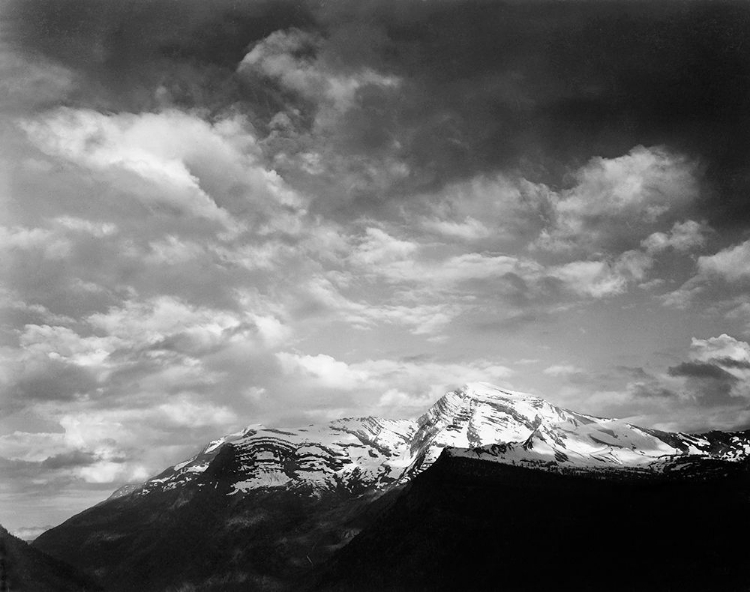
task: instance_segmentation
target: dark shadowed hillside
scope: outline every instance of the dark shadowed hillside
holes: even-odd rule
[[[0,525],[0,592],[98,592],[104,590],[95,582],[72,567],[45,554],[12,535]]]
[[[698,469],[687,464],[673,475],[638,476],[616,472],[604,477],[552,473],[443,455],[435,465],[413,481],[394,506],[338,553],[319,575],[314,590],[321,592],[378,592],[536,590],[728,591],[750,590],[750,571],[747,564],[747,546],[750,535],[750,494],[748,468],[719,462]]]
[[[327,558],[367,524],[391,496],[386,495],[373,502],[372,496],[356,496],[346,492],[328,492],[318,496],[301,495],[282,489],[260,489],[243,496],[231,494],[230,478],[236,469],[236,448],[227,444],[197,482],[182,488],[156,492],[148,496],[124,496],[93,507],[39,537],[34,545],[100,578],[108,590],[140,592],[189,589],[203,591],[296,590],[294,581]]]

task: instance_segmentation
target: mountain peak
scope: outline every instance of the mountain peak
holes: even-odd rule
[[[471,400],[479,402],[492,403],[502,402],[509,403],[526,402],[536,407],[546,405],[550,407],[555,407],[546,400],[537,396],[522,392],[510,390],[485,382],[469,382],[454,391],[447,393],[446,397],[453,395],[467,400]]]
[[[485,382],[471,382],[442,396],[429,410],[416,420],[385,420],[373,417],[341,419],[323,425],[284,429],[268,428],[257,424],[211,442],[195,457],[175,465],[139,487],[119,491],[113,497],[146,494],[206,482],[212,473],[207,470],[226,446],[232,444],[236,453],[236,472],[231,477],[231,494],[242,494],[253,489],[281,487],[308,492],[378,490],[406,481],[430,466],[447,447],[459,455],[471,455],[495,462],[536,466],[559,470],[580,468],[635,467],[656,469],[672,459],[691,455],[738,459],[750,455],[750,445],[744,436],[718,438],[664,433],[637,427],[620,420],[600,418],[560,408],[537,396],[504,389]]]

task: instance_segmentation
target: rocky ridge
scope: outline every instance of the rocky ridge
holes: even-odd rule
[[[716,432],[699,435],[666,432],[634,426],[622,420],[597,417],[560,408],[539,397],[502,389],[485,383],[472,383],[444,395],[424,414],[416,420],[387,420],[371,417],[336,420],[326,425],[284,429],[252,425],[239,432],[212,441],[194,457],[173,466],[139,486],[130,485],[117,491],[113,496],[140,495],[182,487],[197,480],[224,446],[232,446],[239,461],[230,496],[261,488],[284,488],[301,491],[341,490],[355,492],[370,489],[382,490],[408,480],[433,464],[444,449],[455,456],[471,456],[494,462],[540,467],[550,470],[609,469],[665,470],[671,463],[688,459],[742,460],[750,455],[750,436],[742,432],[731,434]]]

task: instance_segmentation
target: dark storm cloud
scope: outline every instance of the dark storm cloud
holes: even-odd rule
[[[154,107],[154,89],[164,85],[177,103],[192,107],[222,108],[241,98],[241,90],[232,74],[249,45],[276,30],[306,23],[311,19],[300,3],[282,0],[242,2],[220,0],[208,3],[201,0],[174,1],[170,0],[63,0],[52,2],[45,0],[12,0],[4,15],[9,23],[11,41],[32,54],[39,53],[84,75],[87,82],[75,98],[77,102],[101,102],[103,107],[131,110]]]
[[[629,385],[629,391],[636,397],[648,399],[654,398],[659,399],[672,399],[676,397],[676,393],[670,389],[659,384],[656,379],[652,379],[646,382],[634,382]]]
[[[636,398],[647,399],[660,399],[665,400],[677,398],[677,394],[671,389],[662,384],[659,378],[647,371],[643,367],[621,366],[617,366],[614,371],[628,379],[627,391]]]
[[[398,196],[434,189],[452,181],[499,169],[520,170],[525,177],[564,186],[567,172],[595,155],[607,157],[623,154],[636,145],[664,145],[702,161],[715,198],[702,203],[703,213],[716,228],[743,222],[742,203],[750,184],[750,7],[745,3],[672,2],[514,2],[379,2],[326,4],[287,2],[172,2],[167,0],[112,2],[89,0],[25,0],[11,4],[16,42],[82,72],[109,108],[135,109],[152,106],[157,86],[165,87],[176,103],[213,109],[236,105],[255,115],[252,122],[263,130],[275,112],[293,105],[303,116],[298,125],[311,125],[313,105],[269,85],[236,75],[236,69],[246,52],[271,33],[298,28],[324,39],[315,56],[331,72],[348,73],[366,67],[402,80],[397,93],[366,84],[357,91],[357,103],[323,139],[335,153],[374,159],[388,153],[408,166],[409,174],[377,188],[354,191],[355,207],[369,208],[384,195]],[[348,158],[346,165],[331,171],[339,176],[363,163]]]
[[[41,401],[68,401],[88,393],[97,387],[96,378],[87,370],[77,365],[51,359],[40,363],[30,363],[17,381],[12,394],[13,404],[18,405],[30,404]]]
[[[744,369],[750,369],[750,361],[744,360],[739,360],[729,357],[723,357],[721,358],[716,358],[714,363],[723,367],[743,370]]]
[[[35,488],[28,488],[28,485],[35,479],[39,479],[44,476],[46,471],[55,467],[45,467],[41,462],[34,462],[16,459],[8,459],[0,456],[0,469],[6,481],[2,484],[6,490],[8,489],[22,492],[26,495],[40,495],[44,490],[48,490],[56,486],[60,486],[61,481],[59,478],[54,484],[45,480],[41,487]],[[68,482],[74,478],[68,475],[62,475],[62,480]]]
[[[737,213],[748,181],[747,157],[750,152],[750,7],[740,3],[661,2],[649,4],[624,2],[528,3],[416,3],[395,11],[390,3],[371,4],[371,19],[389,38],[379,66],[410,80],[397,108],[397,117],[385,112],[379,123],[398,137],[403,146],[404,158],[416,172],[410,181],[426,185],[501,167],[520,167],[526,176],[558,184],[572,163],[582,163],[594,154],[607,157],[622,154],[635,145],[663,144],[703,160],[709,178],[722,193],[719,216]]]
[[[93,453],[77,450],[61,453],[47,458],[41,462],[41,466],[46,469],[63,469],[93,465],[98,459]]]
[[[737,381],[736,377],[717,365],[711,363],[695,362],[684,362],[676,366],[669,368],[669,374],[672,376],[678,376],[696,378],[705,378],[716,379],[729,382]]]
[[[712,363],[696,362],[684,362],[676,366],[668,368],[669,376],[685,378],[687,387],[701,405],[710,406],[731,405],[737,402],[734,391],[740,380],[722,368]]]

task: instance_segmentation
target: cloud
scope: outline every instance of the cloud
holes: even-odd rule
[[[417,361],[382,359],[372,359],[348,363],[323,354],[313,356],[288,352],[279,352],[276,356],[280,363],[285,380],[299,381],[300,387],[309,389],[314,397],[316,392],[327,391],[339,391],[340,395],[324,397],[334,406],[332,413],[340,412],[342,406],[366,408],[371,412],[390,417],[399,409],[410,414],[418,413],[450,389],[479,378],[504,384],[514,373],[509,367],[481,359],[465,363],[442,363],[431,361]]]
[[[76,87],[76,76],[72,71],[41,56],[25,56],[16,51],[9,51],[6,43],[3,51],[0,55],[0,94],[3,98],[2,108],[15,113],[22,112],[32,106],[43,107],[68,97]]]
[[[700,403],[706,405],[730,405],[732,401],[732,395],[737,379],[731,374],[717,365],[708,363],[685,362],[669,369],[670,376],[682,377],[686,378],[686,385]]]
[[[685,377],[687,387],[702,405],[738,405],[750,401],[750,391],[745,384],[750,375],[750,345],[724,334],[720,336],[707,339],[692,339],[690,360],[669,368],[669,376]]]
[[[741,369],[745,367],[745,364],[750,363],[750,345],[743,341],[738,340],[726,334],[719,335],[721,336],[705,339],[693,339],[691,345],[692,356],[697,360],[705,362],[710,362],[736,369]]]
[[[317,55],[325,44],[324,39],[320,36],[294,28],[289,30],[275,32],[265,39],[257,43],[243,59],[238,67],[240,74],[247,76],[255,74],[277,81],[283,89],[294,92],[311,101],[318,107],[318,125],[324,124],[327,119],[335,116],[320,110],[329,109],[339,113],[347,111],[353,106],[358,92],[367,85],[396,88],[399,84],[399,79],[394,76],[382,75],[369,68],[345,74],[337,71]]]
[[[750,422],[750,390],[747,386],[747,380],[750,376],[750,345],[725,334],[704,339],[693,338],[689,348],[680,361],[665,368],[655,365],[647,367],[619,366],[605,374],[598,372],[581,373],[572,365],[563,364],[550,367],[544,373],[557,377],[576,377],[558,390],[564,406],[575,409],[585,409],[590,413],[607,417],[622,417],[634,424],[672,431],[678,430],[699,432],[715,429],[727,430],[742,429]],[[607,388],[618,382],[616,376],[622,381],[617,388]]]
[[[551,225],[543,231],[537,243],[540,248],[551,250],[586,248],[623,249],[638,243],[638,234],[645,233],[659,222],[668,211],[673,216],[698,196],[698,187],[695,165],[689,159],[660,147],[648,148],[639,145],[624,156],[608,159],[595,157],[574,173],[575,186],[552,198],[554,220]]]
[[[353,390],[365,383],[370,376],[365,371],[351,368],[346,363],[339,361],[328,355],[320,354],[315,356],[291,354],[287,352],[280,352],[275,355],[280,362],[282,371],[286,374],[300,374],[303,380],[308,379],[320,386],[327,388]]]
[[[13,250],[26,251],[40,251],[47,260],[58,260],[66,257],[70,251],[70,242],[63,237],[57,236],[51,231],[41,228],[33,228],[15,227],[11,228],[0,226],[0,247],[7,251]]]
[[[559,364],[557,365],[549,366],[543,370],[543,373],[555,377],[567,377],[585,373],[583,369],[577,366],[570,364]]]
[[[144,204],[155,207],[162,206],[221,224],[227,231],[240,232],[243,227],[234,217],[238,213],[249,211],[260,217],[259,226],[269,224],[267,214],[275,209],[301,207],[303,202],[271,171],[267,171],[258,162],[259,153],[252,135],[246,132],[241,118],[225,119],[212,125],[193,115],[174,110],[157,113],[105,115],[91,110],[61,108],[40,119],[26,120],[22,125],[32,141],[46,153],[72,162],[104,177],[109,182],[129,182]]]
[[[643,279],[647,271],[653,263],[650,257],[638,251],[627,251],[613,262],[603,261],[576,261],[553,268],[549,272],[550,276],[562,281],[569,290],[579,294],[599,298],[620,294],[626,291],[630,285]]]
[[[98,386],[98,382],[94,374],[82,367],[51,358],[47,360],[41,359],[24,361],[18,364],[10,389],[5,395],[10,399],[11,408],[19,406],[32,406],[40,401],[71,401],[84,397]]]
[[[419,244],[409,241],[400,240],[391,236],[379,228],[370,227],[366,229],[364,237],[350,257],[350,262],[357,266],[370,267],[411,259],[419,248]]]
[[[694,362],[684,362],[676,366],[671,367],[669,371],[671,376],[681,376],[693,378],[710,378],[722,381],[733,381],[734,377],[729,373],[717,365],[708,363]]]
[[[374,2],[354,9],[348,2],[337,8],[304,2],[213,2],[211,10],[195,0],[183,1],[177,11],[165,0],[146,3],[78,0],[59,5],[36,0],[10,2],[10,42],[26,61],[36,55],[78,75],[76,101],[96,103],[111,111],[155,110],[164,96],[183,108],[205,107],[215,113],[238,105],[251,114],[260,130],[292,101],[288,95],[304,93],[315,101],[348,101],[355,92],[372,101],[347,121],[350,154],[371,156],[385,146],[397,147],[398,159],[410,173],[387,184],[386,193],[398,198],[499,170],[525,169],[539,182],[546,175],[559,179],[560,172],[594,156],[620,154],[639,144],[670,146],[675,152],[699,156],[708,177],[728,200],[720,211],[707,202],[703,209],[724,226],[738,213],[746,181],[743,173],[750,144],[742,115],[749,101],[734,81],[744,79],[748,69],[742,53],[747,9],[741,6],[653,6],[636,15],[621,5],[587,3],[581,10],[567,6],[552,14],[545,2],[511,6],[475,6],[460,1],[447,6],[419,2],[393,3]],[[399,79],[397,102],[368,97],[365,90],[387,89],[382,80]],[[236,73],[237,66],[251,54],[250,66],[266,83],[247,86]],[[330,142],[316,150],[328,161]],[[365,81],[367,71],[376,77],[373,85]],[[571,26],[581,41],[571,43]],[[700,52],[694,53],[695,38],[700,39]],[[656,54],[660,60],[643,67]],[[268,88],[273,79],[281,88]]]
[[[733,296],[739,292],[740,296],[746,281],[750,275],[750,240],[727,247],[711,255],[704,255],[697,257],[697,272],[678,289],[663,296],[663,304],[680,308],[686,308],[698,300],[701,295],[711,296],[714,300],[718,300],[725,306],[733,301]]]
[[[438,333],[463,311],[459,305],[443,302],[430,303],[409,301],[409,297],[404,297],[402,303],[391,303],[384,301],[353,300],[344,295],[332,281],[324,277],[313,277],[304,288],[304,304],[306,308],[312,307],[329,317],[338,318],[350,324],[355,328],[365,330],[388,324],[410,328],[410,332],[416,335],[425,335]],[[343,282],[349,282],[348,276]]]
[[[669,233],[658,232],[652,234],[642,241],[641,245],[650,253],[658,253],[667,249],[671,248],[679,252],[683,252],[702,247],[706,244],[705,234],[709,229],[704,225],[688,219],[688,221],[681,223],[676,222]]]
[[[57,454],[49,457],[42,461],[43,468],[55,469],[86,466],[90,465],[96,462],[95,456],[89,452],[88,453],[78,450],[71,451]]]
[[[699,257],[698,262],[698,267],[699,273],[705,276],[717,276],[724,279],[729,282],[738,282],[747,278],[750,274],[750,240],[737,245],[724,249],[713,255]]]
[[[424,221],[423,226],[428,230],[447,237],[456,238],[469,241],[486,238],[490,235],[490,230],[483,224],[477,220],[471,217],[467,217],[461,222],[456,222],[444,220],[430,219]]]
[[[102,238],[116,234],[118,230],[117,225],[111,222],[97,222],[81,218],[69,216],[62,216],[54,220],[56,223],[65,228],[74,232],[79,232],[86,233],[96,238]]]

